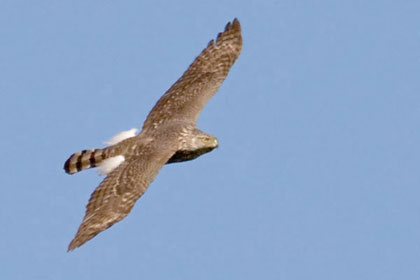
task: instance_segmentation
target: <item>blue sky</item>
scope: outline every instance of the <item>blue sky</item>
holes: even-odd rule
[[[420,1],[206,1],[1,1],[0,6],[0,75],[2,144],[0,214],[1,223],[0,275],[9,279],[205,279],[420,279],[420,174],[419,170],[420,116]],[[242,53],[219,92],[207,105],[198,122],[199,128],[218,137],[220,145],[218,149],[193,161],[165,166],[128,217],[70,254],[65,251],[81,221],[88,198],[101,179],[92,169],[69,177],[61,168],[71,153],[87,148],[101,147],[103,142],[119,131],[141,126],[150,109],[207,44],[234,16],[241,20],[244,44]]]

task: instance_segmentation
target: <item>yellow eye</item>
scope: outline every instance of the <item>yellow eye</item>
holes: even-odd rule
[[[204,141],[207,142],[211,141],[210,140],[210,138],[208,137],[204,137]]]

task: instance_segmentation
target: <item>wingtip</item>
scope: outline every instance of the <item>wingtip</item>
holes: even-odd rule
[[[73,239],[68,246],[67,251],[67,252],[71,252],[72,251],[80,246],[79,244],[75,244],[75,239]]]
[[[74,238],[72,240],[68,246],[67,251],[68,252],[75,250],[77,248],[81,247],[83,245],[92,238],[95,236],[93,236],[89,238],[84,238],[79,235],[79,231]]]
[[[234,18],[232,22],[228,22],[225,28],[225,30],[240,30],[241,28],[240,23],[238,19],[239,18]]]

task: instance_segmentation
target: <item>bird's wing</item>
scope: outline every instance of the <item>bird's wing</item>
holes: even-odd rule
[[[208,45],[194,61],[182,76],[178,80],[160,99],[149,114],[143,126],[144,129],[155,128],[163,123],[174,120],[178,120],[186,122],[195,123],[199,114],[207,102],[216,92],[226,77],[230,69],[240,54],[242,47],[241,27],[238,20],[234,19],[232,23],[229,22],[226,26],[224,32],[218,34],[217,39],[210,41]]]
[[[68,249],[69,251],[79,247],[98,234],[124,218],[129,214],[135,203],[144,193],[149,185],[162,167],[174,153],[174,150],[155,148],[144,149],[141,154],[133,158],[128,158],[105,178],[92,194],[88,203],[85,216],[74,238],[69,245]]]

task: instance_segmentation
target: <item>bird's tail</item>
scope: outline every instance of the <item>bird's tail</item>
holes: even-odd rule
[[[91,168],[96,167],[104,160],[107,158],[107,149],[92,149],[90,150],[85,150],[72,154],[67,160],[64,165],[64,169],[67,173],[72,174],[79,172],[79,171]]]

